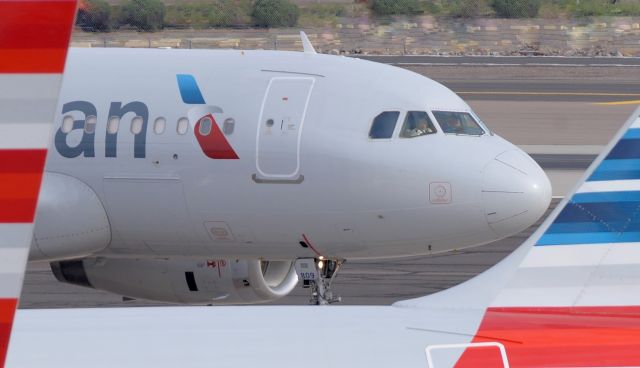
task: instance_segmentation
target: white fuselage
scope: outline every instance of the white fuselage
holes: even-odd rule
[[[445,134],[437,125],[437,133],[411,139],[398,137],[406,111],[426,111],[435,122],[432,110],[471,112],[467,104],[444,86],[406,70],[357,59],[291,52],[180,50],[71,49],[54,129],[55,141],[49,154],[42,196],[57,185],[59,194],[49,196],[55,212],[39,211],[32,259],[68,258],[94,254],[113,257],[164,256],[202,256],[283,259],[321,255],[338,258],[379,258],[434,253],[486,243],[515,233],[532,224],[543,212],[549,199],[548,180],[537,165],[513,145],[488,131],[480,136]],[[199,140],[197,120],[210,113],[237,158],[206,152],[208,142]],[[400,115],[391,139],[370,139],[372,120],[383,111],[398,111]],[[85,208],[85,199],[65,208],[58,202],[73,201],[69,180],[95,195],[95,208]],[[198,101],[197,91],[180,91],[176,75],[187,75],[197,82],[203,101]],[[47,239],[69,239],[78,243],[58,253],[47,248]],[[67,134],[64,120],[71,116],[76,123]],[[189,129],[181,131],[181,118],[189,118]],[[300,246],[304,233],[312,247]],[[53,176],[60,183],[47,185]],[[505,154],[511,157],[504,161],[496,158]]]

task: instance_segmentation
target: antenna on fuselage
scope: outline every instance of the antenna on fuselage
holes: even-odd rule
[[[300,31],[301,41],[302,41],[304,53],[316,54],[317,53],[315,49],[308,38],[305,32],[304,31]]]

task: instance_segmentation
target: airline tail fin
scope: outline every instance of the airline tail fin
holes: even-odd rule
[[[531,306],[573,307],[578,306],[619,306],[640,305],[640,108],[638,108],[585,173],[582,179],[527,241],[512,254],[491,269],[471,280],[441,293],[396,303],[397,306],[419,306],[448,305],[470,298],[474,307],[498,306],[502,307]]]
[[[51,124],[54,116],[73,23],[76,11],[76,0],[0,0],[0,312],[0,366],[4,366],[14,314],[22,286],[32,235],[34,217],[50,136]]]
[[[569,307],[640,306],[640,107],[634,112],[607,147],[586,172],[583,179],[558,207],[537,233],[529,240],[529,251],[519,264],[515,272],[491,304],[495,306],[542,306]]]
[[[521,247],[494,267],[473,279],[440,293],[394,304],[399,307],[470,309],[483,313],[469,346],[500,346],[505,361],[512,367],[588,367],[620,367],[640,366],[640,110],[638,108],[599,157],[594,162],[571,194],[566,197],[540,227]],[[456,363],[457,368],[486,366],[487,358],[480,350],[467,347]]]

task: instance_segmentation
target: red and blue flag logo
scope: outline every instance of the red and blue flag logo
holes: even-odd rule
[[[177,80],[182,100],[185,104],[194,105],[198,105],[198,107],[191,110],[189,114],[191,121],[194,114],[195,117],[194,133],[197,141],[204,154],[208,157],[214,159],[239,159],[238,155],[228,141],[215,119],[214,114],[223,113],[222,109],[216,106],[207,106],[196,80],[193,75],[187,74],[177,74]]]

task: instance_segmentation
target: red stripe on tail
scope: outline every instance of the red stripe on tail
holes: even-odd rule
[[[5,149],[0,151],[0,174],[5,173],[41,173],[44,168],[44,161],[46,157],[46,149]]]
[[[626,306],[620,307],[609,306],[605,307],[540,307],[488,308],[473,342],[501,342],[505,347],[510,367],[518,368],[541,367],[619,367],[640,366],[640,306]],[[467,348],[456,365],[457,368],[486,367],[502,367],[497,349],[481,351]]]
[[[42,0],[38,1],[28,0],[0,0],[0,13],[2,17],[0,24],[0,73],[62,73],[63,71],[76,8],[76,0]]]
[[[0,223],[28,223],[33,222],[47,151],[43,149],[15,150],[0,150]]]
[[[12,324],[14,318],[15,310],[17,306],[17,299],[0,299],[0,367],[3,367],[5,362],[11,332]]]

